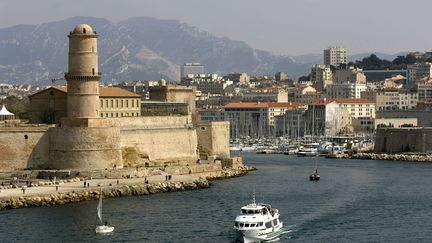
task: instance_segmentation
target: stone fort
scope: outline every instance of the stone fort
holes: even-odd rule
[[[64,99],[66,110],[54,125],[34,125],[6,127],[0,127],[0,149],[2,153],[0,160],[0,171],[9,171],[29,169],[94,170],[102,170],[108,168],[116,168],[142,166],[156,166],[196,164],[201,159],[207,160],[212,159],[229,160],[229,122],[211,122],[203,123],[196,120],[194,114],[194,100],[183,97],[184,103],[191,103],[186,114],[179,114],[167,116],[148,116],[140,114],[124,117],[107,117],[109,113],[104,115],[101,111],[100,86],[101,73],[98,68],[97,33],[87,23],[76,26],[68,35],[69,39],[68,71],[64,76],[68,84],[63,91],[68,96]],[[174,94],[182,95],[182,86],[171,86],[161,83],[156,93],[160,100],[165,101]],[[50,90],[51,95],[55,94]]]

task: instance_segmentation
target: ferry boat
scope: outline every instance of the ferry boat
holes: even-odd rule
[[[252,203],[242,207],[240,214],[236,217],[235,222],[234,229],[242,236],[245,243],[268,241],[277,240],[279,236],[283,233],[283,222],[279,220],[280,215],[277,209],[271,207],[271,205],[262,203],[256,203],[254,198]]]

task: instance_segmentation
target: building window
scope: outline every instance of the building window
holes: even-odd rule
[[[116,100],[116,108],[120,107],[119,106],[119,102],[120,101]]]
[[[85,34],[86,33],[86,29],[84,27],[83,29],[83,33]]]
[[[114,107],[113,102],[113,100],[111,100],[110,104],[111,102],[111,108],[113,108]]]
[[[121,100],[121,108],[125,107],[124,106],[124,100]]]

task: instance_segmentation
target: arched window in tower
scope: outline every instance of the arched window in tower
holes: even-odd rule
[[[95,75],[95,68],[92,68],[92,74]]]
[[[83,33],[85,34],[86,33],[86,29],[84,27],[83,29]]]

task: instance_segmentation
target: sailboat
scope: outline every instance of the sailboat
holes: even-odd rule
[[[96,225],[95,232],[98,233],[109,233],[114,231],[114,227],[108,226],[108,222],[106,220],[104,224],[103,225],[102,214],[102,199],[103,197],[102,192],[100,193],[99,202],[97,208],[97,212]]]
[[[317,167],[317,163],[315,159],[315,169],[313,173],[309,176],[310,181],[316,181],[320,180],[320,175],[318,173]]]

